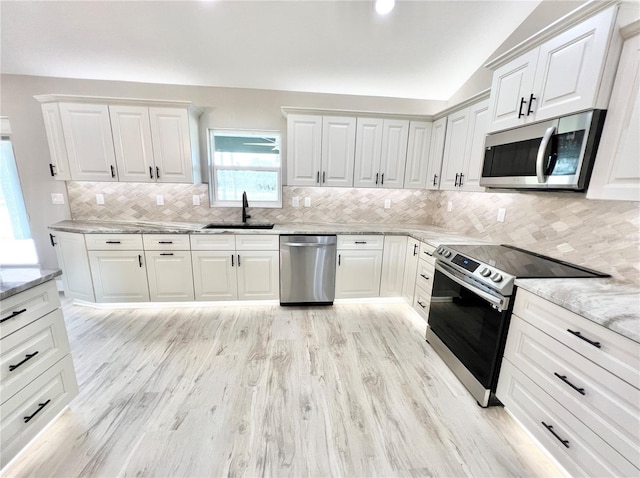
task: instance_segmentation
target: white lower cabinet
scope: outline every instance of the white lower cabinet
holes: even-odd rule
[[[238,285],[238,298],[242,300],[255,300],[278,299],[279,295],[279,251],[238,251],[238,265],[237,269]]]
[[[96,299],[97,302],[132,302],[149,301],[149,291],[145,264],[144,251],[112,250],[114,251],[89,251],[89,258]]]
[[[336,272],[336,299],[349,298],[360,298],[375,297],[379,296],[383,254],[383,250],[375,250],[364,249],[360,250],[338,250],[338,261]]]
[[[407,236],[385,236],[384,241],[383,257],[380,287],[380,297],[400,297],[402,294],[405,260],[405,256],[407,244]]]
[[[194,292],[191,253],[190,251],[145,251],[146,266],[149,289],[149,296],[151,301],[185,301],[194,300]]]
[[[235,251],[192,250],[193,280],[196,300],[211,301],[222,301],[235,300],[238,298],[237,289],[237,269],[235,266]]]
[[[405,262],[403,279],[402,296],[407,304],[413,305],[414,294],[416,281],[416,274],[419,258],[420,242],[413,238],[409,237],[407,241],[407,245],[405,255]]]
[[[51,243],[55,248],[56,255],[59,267],[63,270],[62,278],[64,293],[66,297],[89,301],[93,302],[95,299],[90,267],[84,235],[72,233],[55,231],[55,234],[50,234],[51,239]]]

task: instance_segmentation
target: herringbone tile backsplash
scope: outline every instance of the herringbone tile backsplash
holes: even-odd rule
[[[251,209],[252,221],[281,223],[301,222],[318,223],[380,223],[434,225],[481,239],[510,244],[612,274],[616,278],[640,286],[640,203],[620,201],[600,201],[586,200],[583,194],[539,192],[525,193],[475,193],[419,190],[388,190],[357,188],[317,188],[283,187],[283,209]],[[209,208],[208,185],[68,182],[67,186],[72,218],[79,220],[134,220],[191,222],[240,221],[240,208]],[[504,223],[496,220],[499,207],[507,209]],[[95,196],[98,192],[105,195],[105,206],[96,205]],[[156,206],[157,194],[163,194],[165,206]],[[291,207],[292,197],[300,197],[300,208]],[[200,196],[201,206],[192,206],[192,195]],[[302,207],[305,196],[311,198],[311,208]],[[384,209],[384,199],[391,199],[391,209]],[[447,213],[447,204],[451,200],[453,210]]]

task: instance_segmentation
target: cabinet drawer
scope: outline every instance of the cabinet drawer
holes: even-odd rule
[[[434,266],[426,261],[420,260],[418,264],[416,279],[416,283],[418,287],[420,287],[431,294],[433,283],[433,278],[435,271]]]
[[[34,287],[3,300],[0,303],[0,338],[3,338],[48,313],[60,306],[60,302],[58,292],[55,285],[55,281],[52,280]]]
[[[199,235],[189,235],[191,250],[222,250],[235,251],[235,235],[231,234],[203,234]]]
[[[640,389],[640,356],[638,343],[620,335],[574,313],[522,289],[518,289],[514,306],[514,313],[534,326],[540,329],[585,357],[626,381],[635,387]],[[598,347],[589,342],[598,343]]]
[[[235,246],[237,251],[248,251],[252,250],[259,251],[264,250],[279,251],[279,235],[263,235],[255,234],[239,235],[241,234],[235,236]]]
[[[425,261],[434,266],[435,266],[435,261],[434,252],[436,248],[426,243],[422,242],[420,245],[420,258]]]
[[[78,391],[71,355],[67,355],[4,403],[0,410],[0,422],[2,430],[0,441],[0,467],[2,467],[9,461],[68,404]],[[25,417],[32,417],[25,421]]]
[[[337,235],[337,249],[383,249],[384,237],[383,235]]]
[[[638,451],[640,440],[640,391],[559,342],[553,338],[514,315],[511,320],[505,352],[505,357],[540,387],[549,393],[561,404],[637,467],[640,467],[640,457]]]
[[[189,236],[185,234],[142,234],[144,249],[149,251],[156,250],[190,250]]]
[[[143,248],[142,236],[139,234],[85,234],[85,240],[88,250],[137,250]]]
[[[69,353],[69,345],[63,316],[60,309],[57,309],[0,341],[0,398],[5,401],[51,366]]]
[[[639,470],[557,402],[509,362],[506,358],[502,364],[501,372],[496,394],[508,410],[567,470],[571,476],[638,476]],[[567,440],[566,445],[559,440]],[[551,431],[547,426],[552,427]]]
[[[428,321],[429,310],[431,298],[431,294],[418,285],[417,284],[415,291],[413,307],[425,321]]]

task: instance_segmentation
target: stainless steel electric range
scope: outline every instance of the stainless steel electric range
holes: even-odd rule
[[[437,248],[435,269],[426,338],[482,407],[499,404],[494,395],[511,314],[515,289],[514,282],[516,278],[573,278],[608,277],[608,275],[507,245],[450,245]]]

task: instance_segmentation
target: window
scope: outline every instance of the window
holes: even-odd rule
[[[0,148],[0,266],[36,265],[38,260],[34,242],[31,237],[27,213],[23,197],[10,137],[1,135]]]
[[[212,206],[230,206],[241,207],[242,192],[246,192],[250,207],[282,207],[281,167],[280,148],[280,133],[270,132],[209,130],[210,158],[210,190]]]

